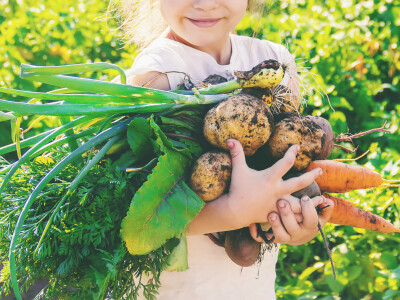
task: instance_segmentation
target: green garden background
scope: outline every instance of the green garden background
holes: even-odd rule
[[[336,135],[342,133],[354,133],[380,127],[386,122],[385,128],[392,133],[377,132],[342,145],[349,148],[358,148],[355,154],[336,148],[330,158],[354,158],[369,150],[368,154],[356,162],[378,172],[387,179],[399,179],[400,155],[400,0],[353,1],[349,0],[275,1],[269,5],[268,13],[263,18],[246,16],[236,29],[239,34],[254,36],[286,45],[296,56],[305,92],[304,112],[328,118]],[[65,0],[61,1],[29,0],[1,0],[0,8],[0,86],[28,90],[47,91],[50,87],[19,79],[20,64],[53,65],[104,61],[114,63],[126,69],[130,67],[137,52],[134,46],[124,44],[116,23],[106,15],[107,1],[93,0]],[[303,246],[282,246],[277,267],[277,278],[276,287],[278,299],[400,299],[400,234],[382,234],[346,227],[327,225],[324,230],[331,249],[338,280],[333,280],[332,270],[320,236]],[[400,205],[399,188],[392,187],[348,193],[342,196],[352,200],[360,207],[386,218],[399,227],[400,223]],[[0,126],[0,146],[11,143],[10,125],[3,122]],[[118,74],[114,71],[84,75],[109,81]],[[46,119],[44,125],[36,124],[36,131],[40,130],[39,126],[51,126],[51,119]],[[0,93],[2,99],[17,99]],[[34,129],[28,134],[36,134]]]

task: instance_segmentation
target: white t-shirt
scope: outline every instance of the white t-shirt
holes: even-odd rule
[[[294,61],[293,57],[284,46],[265,40],[261,40],[244,36],[232,35],[231,36],[232,51],[230,63],[226,65],[221,65],[209,54],[196,49],[173,40],[165,38],[159,38],[154,41],[137,56],[131,68],[126,71],[127,78],[145,73],[151,71],[169,72],[167,75],[171,90],[176,89],[184,80],[186,72],[194,81],[201,81],[205,79],[210,75],[216,74],[232,80],[234,71],[247,71],[261,62],[270,59],[274,59],[283,64],[293,66]],[[286,84],[289,79],[289,73],[286,73],[284,78],[280,84]],[[296,68],[289,68],[290,72]]]
[[[277,261],[279,246],[275,244],[269,245],[261,264],[245,268],[240,267],[231,261],[225,252],[224,248],[215,245],[206,235],[188,236],[188,258],[189,270],[182,272],[162,272],[161,277],[161,286],[157,299],[177,300],[198,299],[205,299],[209,300],[216,299],[264,299],[268,300],[275,299],[275,266]],[[286,64],[293,63],[294,59],[285,47],[269,41],[231,34],[232,52],[230,63],[226,65],[220,65],[211,55],[172,40],[165,38],[158,38],[153,42],[137,56],[131,68],[126,71],[128,82],[130,77],[152,71],[166,72],[171,71],[177,71],[186,73],[194,80],[200,81],[213,74],[221,75],[232,79],[234,71],[244,71],[249,70],[264,60],[273,59]],[[183,82],[185,75],[181,73],[167,73],[168,78],[171,89],[176,89],[179,84]],[[289,81],[286,74],[282,83]]]

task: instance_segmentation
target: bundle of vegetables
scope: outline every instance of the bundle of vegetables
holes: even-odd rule
[[[147,298],[155,293],[159,284],[159,275],[162,270],[182,270],[187,269],[185,228],[205,204],[188,186],[184,180],[194,159],[209,148],[201,135],[201,124],[207,110],[239,89],[258,84],[266,89],[282,79],[284,68],[274,60],[261,63],[254,77],[245,78],[238,76],[236,80],[189,91],[168,92],[127,85],[124,71],[112,64],[100,63],[46,67],[21,65],[21,78],[41,82],[60,88],[45,93],[0,88],[0,92],[31,99],[27,102],[0,100],[0,121],[10,121],[14,143],[0,148],[1,161],[0,238],[1,278],[0,295],[7,295],[12,289],[17,299],[21,299],[21,290],[25,291],[38,279],[45,279],[48,283],[42,291],[47,297],[70,298],[106,298],[136,297],[140,289]],[[47,117],[57,117],[61,125],[20,141],[20,127],[22,118],[33,117],[33,122],[25,132]],[[110,67],[120,72],[121,84],[70,75],[85,72],[100,71]],[[19,159],[10,163],[4,157],[16,152]]]
[[[204,202],[217,198],[229,186],[230,168],[230,156],[223,152],[216,152],[215,147],[225,149],[227,138],[237,138],[242,144],[246,152],[260,168],[259,162],[272,163],[282,155],[290,144],[298,143],[302,148],[295,168],[302,171],[313,161],[326,158],[321,153],[332,149],[333,133],[330,142],[324,127],[299,114],[300,99],[293,96],[288,88],[279,85],[286,71],[286,67],[273,60],[263,62],[248,72],[237,72],[234,80],[189,90],[168,92],[126,85],[125,73],[116,66],[104,63],[48,67],[21,65],[21,77],[61,88],[46,93],[22,91],[0,88],[0,92],[31,98],[27,103],[0,100],[0,121],[11,121],[14,144],[0,148],[0,156],[17,151],[20,160],[10,163],[4,159],[1,163],[0,236],[1,280],[0,295],[5,295],[12,289],[17,299],[21,299],[20,289],[26,290],[37,280],[43,278],[48,282],[42,292],[48,297],[93,299],[112,298],[136,298],[140,289],[147,298],[154,295],[160,283],[159,276],[163,270],[184,270],[188,268],[187,262],[185,228],[203,207]],[[49,116],[58,116],[61,125],[20,142],[19,131],[22,117],[37,116],[35,123]],[[259,258],[260,246],[249,239],[248,228],[227,234],[225,242],[228,255],[248,248],[239,246],[243,238],[251,244],[253,257]],[[100,71],[112,67],[120,72],[121,84],[107,82],[69,75],[89,71]],[[201,159],[207,162],[220,162],[209,167],[217,178],[217,182],[208,182],[212,178],[202,171]],[[293,141],[278,136],[279,132],[292,132]],[[190,174],[192,164],[200,156],[192,171],[201,173],[204,177]],[[211,187],[217,187],[218,191],[206,196]],[[204,160],[204,154],[212,150],[212,155]],[[269,153],[270,161],[265,160],[264,150]],[[204,178],[198,185],[193,178]],[[245,265],[255,263],[252,257]],[[30,148],[22,154],[21,149]]]
[[[394,184],[397,180],[385,180],[377,173],[360,166],[346,164],[338,161],[327,160],[334,146],[334,141],[340,141],[344,138],[335,138],[331,126],[327,120],[316,116],[304,116],[298,112],[285,112],[281,111],[273,117],[266,106],[260,108],[263,98],[258,99],[246,94],[241,94],[222,101],[208,112],[204,121],[204,134],[209,142],[222,150],[226,149],[225,140],[230,137],[238,139],[242,144],[246,155],[252,158],[258,163],[262,160],[267,161],[271,164],[282,158],[288,149],[294,144],[298,144],[300,148],[292,169],[285,177],[296,176],[300,173],[317,168],[323,169],[323,175],[307,188],[292,195],[299,198],[306,195],[310,197],[321,195],[321,190],[325,197],[333,200],[335,206],[328,222],[340,225],[347,225],[387,233],[396,232],[400,234],[400,230],[385,219],[356,207],[349,201],[325,193],[341,193],[353,190],[370,188],[382,186],[399,186]],[[230,161],[229,156],[225,157],[223,162],[217,158],[222,153],[210,152],[202,155],[196,162],[191,178],[191,187],[205,202],[215,199],[224,193],[230,177]],[[210,237],[218,244],[224,246],[229,257],[237,264],[244,267],[254,264],[262,256],[261,246],[254,240],[250,236],[248,227],[242,229]],[[257,224],[259,233],[266,243],[272,243],[274,238],[268,238],[264,231],[272,233],[270,225],[266,224]],[[388,131],[382,128],[378,128],[344,139],[346,140],[376,131]],[[319,206],[316,210],[320,211],[325,208]],[[245,111],[239,116],[238,111]],[[215,180],[206,179],[211,177]]]

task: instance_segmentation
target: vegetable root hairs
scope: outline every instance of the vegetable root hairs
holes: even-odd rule
[[[294,80],[292,81],[299,85],[301,92],[300,94],[302,106],[307,106],[307,101],[305,96],[312,96],[311,88],[313,88],[317,93],[321,95],[322,98],[326,98],[329,104],[329,105],[333,112],[335,111],[330,102],[329,97],[326,91],[322,87],[319,83],[317,79],[317,74],[310,72],[311,67],[306,67],[302,65],[308,61],[304,58],[300,57],[295,59],[296,64],[290,67],[297,69],[297,72],[290,72],[290,70],[286,71],[289,75],[296,74],[299,80]],[[311,76],[312,80],[310,80],[314,82],[318,85],[316,87],[306,83],[306,76]],[[286,49],[290,49],[289,44],[285,38]],[[296,58],[296,53],[299,48],[298,46],[292,55]],[[287,60],[283,64],[288,64]],[[291,86],[288,87],[291,88]]]
[[[379,128],[376,128],[368,130],[364,132],[361,132],[357,134],[351,135],[345,134],[341,134],[334,139],[335,142],[352,141],[352,139],[367,135],[374,132],[380,132],[391,133],[391,131],[387,129],[383,128],[386,126],[387,122],[386,120],[383,125]]]
[[[273,99],[274,99],[272,104],[271,107],[271,111],[275,114],[279,114],[277,113],[281,112],[281,107],[284,106],[286,111],[294,111],[300,115],[300,111],[297,107],[295,99],[302,96],[298,95],[294,95],[293,89],[280,85],[277,86],[271,90]],[[300,103],[304,100],[300,99]],[[289,104],[286,103],[289,102]]]
[[[262,243],[261,246],[260,252],[256,262],[258,269],[257,278],[259,275],[259,270],[261,266],[261,264],[264,258],[265,253],[267,252],[271,252],[278,247],[278,245],[274,243],[270,244]]]
[[[367,150],[366,152],[359,156],[355,158],[343,159],[334,159],[334,161],[338,161],[342,162],[349,161],[356,161],[367,155],[370,151],[371,150]]]
[[[279,111],[281,106],[283,106],[290,111],[291,110],[300,113],[299,110],[301,111],[303,106],[307,106],[307,96],[312,96],[312,89],[316,91],[322,98],[326,98],[328,102],[331,109],[335,111],[331,104],[329,97],[327,93],[320,84],[317,79],[317,74],[310,72],[310,67],[306,67],[302,65],[308,61],[303,58],[295,58],[298,48],[291,54],[295,59],[295,64],[290,63],[292,57],[279,54],[278,59],[286,69],[285,75],[287,73],[289,77],[289,81],[287,86],[290,90],[289,103],[295,103],[295,102],[293,97],[300,97],[300,102],[301,104],[299,109],[282,101],[284,97],[276,96],[276,104],[270,108],[276,113],[277,109]],[[316,83],[316,86],[313,86],[305,82],[309,80],[306,80],[307,76],[311,76],[312,80],[311,81]],[[288,42],[285,39],[286,48],[290,49]],[[280,91],[278,87],[275,94],[273,91],[273,95],[279,93]]]

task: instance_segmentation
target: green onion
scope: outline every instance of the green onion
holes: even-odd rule
[[[99,93],[116,96],[125,96],[138,98],[142,98],[150,100],[164,101],[168,100],[177,101],[187,101],[188,96],[184,95],[180,95],[175,93],[147,88],[109,82],[107,82],[100,80],[61,75],[48,75],[44,76],[40,75],[36,75],[25,78],[32,81],[36,81],[60,87],[65,87],[79,91],[91,93]]]
[[[12,176],[20,166],[30,159],[30,155],[52,140],[60,134],[73,127],[77,125],[86,122],[92,118],[86,117],[82,117],[71,122],[56,129],[50,131],[50,134],[49,134],[37,143],[24,154],[16,163],[5,177],[0,187],[0,194],[4,191],[6,187]]]
[[[171,108],[183,106],[183,104],[178,105],[176,104],[142,104],[125,106],[115,105],[100,105],[78,104],[53,103],[49,104],[33,104],[9,101],[0,99],[0,109],[5,110],[13,111],[23,115],[40,115],[63,116],[78,116],[82,115],[93,116],[101,116],[119,113],[154,113],[171,109]]]
[[[106,104],[134,104],[139,102],[138,100],[143,103],[149,103],[154,102],[155,99],[151,99],[147,100],[140,98],[116,96],[103,95],[99,94],[59,94],[27,91],[24,91],[0,87],[0,92],[24,97],[32,97],[36,99],[48,100],[65,101],[72,103],[83,103]],[[8,119],[11,119],[12,115],[8,114],[3,116],[5,120],[8,116]],[[161,103],[160,99],[155,103]],[[169,104],[170,103],[175,101],[168,100]]]
[[[118,66],[114,64],[103,62],[97,62],[95,63],[77,64],[57,66],[38,66],[23,64],[21,64],[21,70],[20,77],[23,78],[35,75],[42,75],[73,74],[86,72],[93,71],[101,71],[107,69],[113,69],[118,71],[120,75],[122,84],[126,84],[126,76],[124,70]]]
[[[53,142],[47,144],[36,151],[29,156],[30,159],[34,158],[42,154],[43,153],[53,149],[58,146],[63,145],[70,140],[74,140],[91,135],[95,134],[97,130],[97,128],[91,128],[91,129],[83,131],[79,133],[74,134],[69,137],[65,137],[61,139],[54,140]]]

